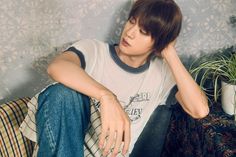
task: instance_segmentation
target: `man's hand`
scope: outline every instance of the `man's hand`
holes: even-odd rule
[[[162,50],[161,55],[165,60],[168,56],[169,55],[175,55],[176,53],[175,44],[176,46],[176,39],[170,43]]]
[[[123,138],[124,142],[122,153],[124,156],[127,152],[129,147],[130,141],[130,121],[128,116],[125,112],[117,99],[115,95],[114,95],[110,93],[105,95],[101,96],[100,101],[101,105],[100,106],[101,118],[101,122],[102,126],[99,144],[100,149],[103,149],[103,156],[107,156],[110,150],[110,149],[114,148],[112,153],[112,157],[115,157],[118,153],[122,143]]]

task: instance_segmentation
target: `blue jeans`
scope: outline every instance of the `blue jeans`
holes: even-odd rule
[[[65,86],[59,83],[54,85],[49,86],[46,90],[41,93],[38,98],[38,111],[36,114],[36,118],[37,130],[39,149],[38,153],[38,157],[54,157],[52,156],[61,157],[84,157],[84,140],[90,118],[90,101],[88,97]]]

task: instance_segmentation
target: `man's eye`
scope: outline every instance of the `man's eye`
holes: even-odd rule
[[[140,29],[140,32],[144,35],[148,35],[150,34],[146,31],[142,29]]]

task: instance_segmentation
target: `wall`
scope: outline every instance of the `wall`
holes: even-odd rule
[[[0,102],[2,102],[24,96],[31,96],[42,89],[46,85],[50,83],[50,79],[47,76],[45,70],[48,63],[55,55],[61,51],[72,42],[82,38],[95,38],[111,42],[118,41],[121,30],[126,18],[131,4],[131,0],[121,0],[117,1],[111,0],[37,0],[0,0],[0,90]],[[236,0],[175,0],[180,6],[184,15],[183,28],[177,44],[178,53],[181,55],[191,55],[198,56],[203,51],[207,53],[214,49],[229,45],[236,43],[236,34],[228,23],[230,15],[236,15]]]

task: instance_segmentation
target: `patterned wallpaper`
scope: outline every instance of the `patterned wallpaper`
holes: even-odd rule
[[[49,61],[58,53],[62,51],[70,43],[82,38],[95,38],[106,41],[113,42],[117,42],[132,2],[132,0],[51,0],[0,0],[0,90],[0,102],[24,96],[31,96],[40,90],[51,81],[48,77],[45,70]],[[191,55],[198,56],[203,51],[206,53],[218,48],[236,43],[236,31],[228,24],[230,15],[236,15],[236,0],[176,0],[182,10],[184,17],[183,28],[177,44],[178,54],[187,56]]]

